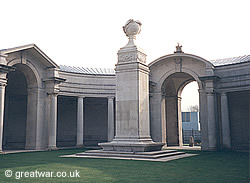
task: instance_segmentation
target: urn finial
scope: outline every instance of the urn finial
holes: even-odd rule
[[[126,23],[124,27],[123,25],[123,30],[126,35],[129,39],[129,41],[127,45],[127,46],[131,46],[135,45],[134,42],[135,38],[136,40],[136,35],[140,33],[141,29],[141,25],[142,25],[140,21],[136,20],[135,22],[133,19],[129,19]]]

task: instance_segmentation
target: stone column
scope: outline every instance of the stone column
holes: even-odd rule
[[[84,120],[84,106],[83,99],[84,97],[79,96],[78,99],[77,115],[77,139],[76,146],[79,147],[83,147],[83,136]]]
[[[56,140],[57,124],[57,94],[55,93],[51,93],[53,94],[49,94],[50,100],[50,115],[48,127],[48,131],[49,135],[48,136],[48,149],[50,150],[57,149],[56,144]]]
[[[167,109],[166,113],[167,125],[166,129],[167,135],[167,145],[170,146],[179,146],[179,136],[178,122],[179,124],[178,117],[178,110],[177,106],[178,106],[177,102],[178,102],[177,96],[166,96],[166,109]]]
[[[210,92],[208,92],[207,95],[207,106],[208,112],[207,110],[208,116],[208,134],[209,146],[209,150],[216,150],[216,126],[215,117],[214,104],[215,106],[214,101],[214,93]]]
[[[6,77],[7,73],[16,70],[13,68],[5,65],[6,63],[6,55],[1,55],[0,53],[0,152],[2,152],[2,148],[3,134],[3,130],[4,112],[4,106],[5,92],[5,88],[7,84],[7,80]]]
[[[228,149],[232,148],[231,147],[230,129],[229,119],[228,106],[227,94],[226,93],[222,93],[221,96],[221,116],[222,126],[222,130],[223,148]]]
[[[50,150],[57,149],[56,145],[56,141],[57,123],[57,96],[59,92],[59,84],[66,81],[67,80],[62,78],[56,77],[51,77],[47,79],[42,80],[46,83],[45,84],[47,93],[49,98],[48,105],[49,110],[48,113],[49,118],[48,119],[48,149]],[[53,68],[48,68],[47,72],[51,75],[56,76],[58,75],[58,73],[57,69]]]
[[[177,97],[177,108],[178,124],[178,137],[179,139],[178,143],[180,144],[177,145],[182,146],[183,146],[183,141],[182,126],[182,119],[181,104],[181,97]]]
[[[208,132],[207,115],[207,100],[206,91],[203,89],[199,89],[199,110],[200,110],[199,114],[200,120],[201,136],[201,149],[204,150],[209,150],[208,147]]]
[[[159,109],[160,113],[159,117],[160,121],[160,125],[156,125],[159,127],[157,128],[160,128],[158,132],[161,139],[162,140],[157,142],[161,142],[165,144],[164,146],[167,146],[167,135],[166,131],[167,129],[166,112],[166,96],[161,93],[159,94],[158,95],[159,103],[156,104],[159,105],[160,103],[160,111]]]
[[[217,136],[216,131],[217,129],[215,115],[215,99],[214,95],[215,83],[220,79],[219,77],[214,75],[210,75],[210,76],[199,77],[199,79],[203,82],[204,86],[204,89],[205,93],[203,93],[203,89],[199,90],[200,96],[200,106],[201,120],[202,140],[202,150],[216,150],[217,148]],[[208,70],[209,72],[207,73],[212,74],[213,74],[213,70]]]
[[[111,142],[113,140],[114,136],[114,130],[115,126],[114,121],[114,97],[108,97],[108,142]]]
[[[3,134],[3,127],[4,111],[4,106],[5,90],[5,85],[4,83],[0,83],[0,152],[2,152],[2,148]]]

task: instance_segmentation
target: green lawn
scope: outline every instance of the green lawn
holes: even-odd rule
[[[175,183],[182,182],[186,183],[191,182],[203,183],[207,182],[216,183],[214,182],[236,183],[249,182],[249,153],[231,152],[209,152],[189,151],[193,153],[198,153],[201,155],[167,162],[152,162],[142,161],[122,160],[100,159],[74,158],[60,158],[57,156],[68,154],[72,154],[84,151],[81,149],[67,149],[69,150],[64,150],[41,152],[34,152],[14,154],[0,154],[0,182],[83,182],[125,182],[123,183],[134,182],[152,183],[159,182],[171,182]],[[59,170],[65,177],[65,173],[77,176],[79,172],[79,177],[72,178],[72,177],[51,178],[47,177],[39,178],[26,178],[25,176],[34,176],[39,173],[48,172],[52,172],[54,177]],[[12,170],[12,177],[9,178],[5,176],[6,170]],[[51,176],[48,173],[43,175]]]

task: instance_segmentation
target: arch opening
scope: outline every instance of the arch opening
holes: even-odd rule
[[[26,129],[27,113],[27,109],[28,91],[27,93],[28,84],[27,80],[23,72],[19,69],[16,70],[16,71],[8,73],[7,77],[8,79],[8,84],[6,88],[5,101],[5,110],[4,108],[5,113],[4,117],[3,142],[3,148],[4,150],[25,149],[26,141]]]
[[[181,95],[181,103],[182,123],[182,124],[183,145],[194,145],[198,146],[201,145],[200,123],[199,116],[199,100],[198,85],[196,81],[192,81],[183,88]],[[189,144],[190,138],[191,136],[193,139],[194,144]]]
[[[5,109],[3,129],[3,149],[6,150],[32,149],[36,149],[38,144],[37,141],[37,116],[39,111],[38,107],[39,102],[38,87],[38,80],[33,70],[27,65],[18,63],[14,65],[15,71],[8,73],[7,76],[8,82],[6,87],[5,98]]]
[[[164,109],[165,109],[166,137],[166,142],[167,146],[183,146],[183,131],[182,124],[183,126],[182,119],[182,114],[181,103],[182,95],[181,95],[183,90],[189,83],[196,82],[196,80],[189,74],[182,72],[177,72],[172,74],[166,78],[162,85],[161,91],[162,93],[165,106]]]

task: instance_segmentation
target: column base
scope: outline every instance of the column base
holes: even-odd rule
[[[209,146],[208,151],[217,151],[217,147],[210,147]]]
[[[84,148],[84,145],[83,144],[80,144],[76,145],[76,148]]]
[[[227,147],[223,146],[222,149],[224,151],[232,151],[232,148],[231,147]]]
[[[49,150],[57,150],[60,149],[55,146],[50,146],[46,149]]]

